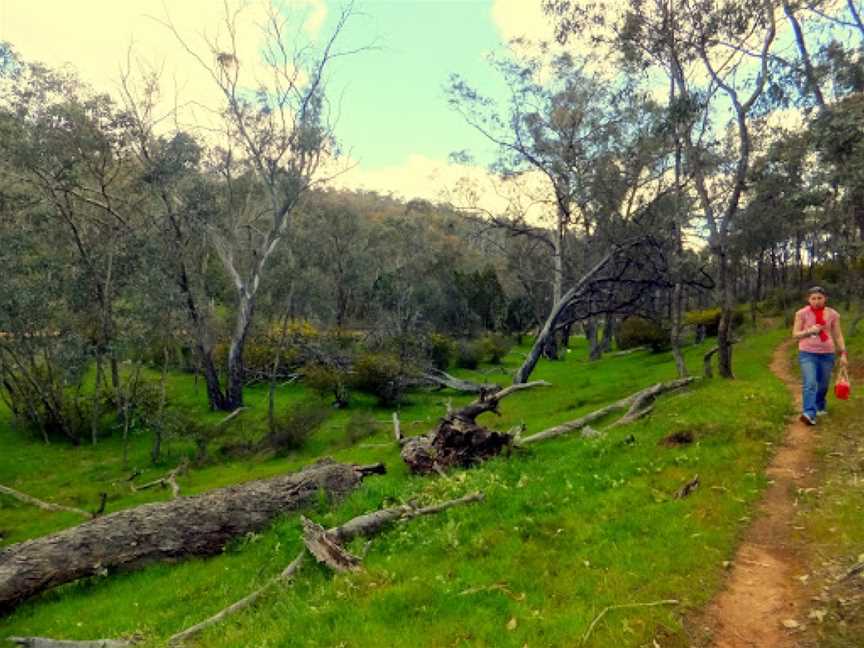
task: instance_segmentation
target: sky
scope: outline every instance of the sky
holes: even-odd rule
[[[336,44],[347,50],[370,45],[371,49],[334,60],[329,87],[338,115],[336,131],[352,168],[334,181],[337,186],[374,190],[407,198],[439,199],[463,176],[482,184],[489,184],[482,163],[491,160],[494,149],[447,105],[444,88],[450,73],[457,73],[493,95],[503,91],[487,62],[487,55],[516,36],[549,37],[552,30],[535,0],[356,0],[356,12]],[[180,102],[216,100],[213,83],[160,21],[170,20],[194,49],[203,47],[202,35],[214,40],[225,36],[217,30],[224,3],[217,0],[0,0],[0,40],[9,41],[26,60],[40,61],[52,67],[70,65],[98,91],[117,92],[122,67],[128,62],[161,69],[166,103],[173,105],[169,97],[175,89]],[[300,37],[319,40],[332,32],[342,4],[334,0],[289,0]],[[254,60],[260,35],[254,24],[261,19],[253,0],[240,39],[239,60]],[[467,148],[479,162],[475,166],[449,163],[449,153]]]

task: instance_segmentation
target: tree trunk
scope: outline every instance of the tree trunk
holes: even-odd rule
[[[601,349],[603,353],[611,352],[612,344],[616,334],[616,321],[614,315],[607,315],[604,325],[602,338],[600,344]]]
[[[683,354],[681,350],[682,314],[682,283],[676,282],[673,291],[671,303],[672,317],[670,339],[672,354],[675,362],[677,374],[679,378],[684,378],[688,376],[688,372]]]
[[[729,259],[725,246],[719,250],[718,258],[719,262],[719,277],[718,286],[720,290],[721,306],[721,317],[718,328],[718,373],[722,378],[733,379],[732,362],[732,319],[734,308],[734,299],[729,280]]]
[[[589,361],[595,361],[601,359],[602,355],[602,348],[598,340],[598,325],[596,319],[592,317],[585,321],[585,334],[589,349]]]
[[[232,411],[243,406],[243,388],[245,377],[243,361],[243,354],[246,340],[249,330],[255,305],[255,297],[247,295],[244,289],[239,298],[237,318],[229,349],[227,386],[224,407],[225,411]]]
[[[0,551],[0,609],[12,607],[48,589],[114,568],[134,568],[148,562],[170,560],[195,555],[204,556],[219,553],[230,540],[265,528],[275,517],[318,502],[322,491],[332,497],[341,497],[358,487],[365,475],[383,472],[383,466],[358,467],[325,460],[296,473],[215,490],[192,497],[181,497],[168,502],[147,504],[93,520],[52,535],[10,546]]]

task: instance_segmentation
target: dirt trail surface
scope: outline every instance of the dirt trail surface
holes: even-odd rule
[[[811,485],[813,472],[812,461],[818,427],[809,427],[796,419],[787,428],[785,439],[766,471],[771,483],[765,492],[754,519],[734,557],[730,574],[724,589],[709,606],[704,616],[698,623],[711,636],[709,645],[715,648],[790,648],[797,646],[797,621],[807,602],[807,593],[799,577],[805,572],[794,528],[797,490]],[[775,352],[771,365],[772,372],[782,379],[794,396],[800,409],[800,385],[790,366],[789,355],[790,343],[783,343]]]

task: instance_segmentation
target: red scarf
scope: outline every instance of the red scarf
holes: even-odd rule
[[[820,308],[815,308],[812,306],[809,307],[814,314],[816,323],[818,325],[824,326],[826,322],[824,318],[824,306]],[[829,337],[827,333],[823,330],[820,330],[819,337],[822,342],[828,341]]]

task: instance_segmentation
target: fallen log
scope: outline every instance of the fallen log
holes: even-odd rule
[[[561,424],[521,439],[518,445],[523,446],[558,437],[573,431],[584,428],[595,421],[603,418],[614,412],[627,409],[625,414],[615,425],[628,423],[638,419],[650,412],[654,400],[660,395],[667,392],[679,389],[695,381],[693,376],[663,383],[658,383],[602,408],[572,421]]]
[[[461,498],[422,508],[406,505],[359,515],[342,525],[327,530],[303,517],[302,522],[304,529],[304,549],[297,556],[280,574],[266,583],[260,588],[205,620],[170,637],[168,641],[168,645],[177,645],[198,634],[203,630],[218,623],[227,617],[253,605],[269,588],[278,583],[290,582],[299,570],[302,564],[306,550],[315,555],[318,560],[334,569],[343,571],[341,563],[339,567],[321,556],[322,539],[327,548],[324,553],[342,553],[351,557],[350,563],[355,567],[359,566],[359,560],[347,552],[342,545],[355,537],[369,537],[383,530],[387,525],[398,522],[405,522],[413,518],[438,513],[451,508],[484,500],[484,493],[478,492]],[[345,560],[341,557],[336,560]]]
[[[53,587],[115,568],[134,568],[148,562],[217,554],[232,539],[264,528],[276,517],[314,503],[322,491],[337,499],[355,489],[366,475],[385,472],[382,464],[360,467],[324,460],[296,473],[215,490],[199,495],[144,505],[104,516],[52,535],[28,541],[0,550],[0,609],[10,608],[31,597]]]
[[[401,458],[415,474],[427,474],[455,466],[467,467],[499,454],[513,443],[513,436],[487,429],[477,424],[476,418],[486,412],[498,413],[498,406],[501,400],[518,391],[539,386],[550,386],[546,381],[519,383],[494,392],[481,392],[479,398],[463,408],[446,414],[433,432],[409,438],[402,443]]]

